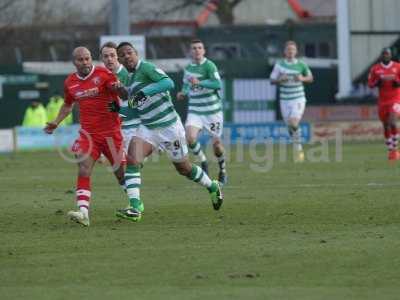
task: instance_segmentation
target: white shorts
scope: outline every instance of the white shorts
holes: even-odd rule
[[[205,128],[210,134],[212,137],[216,137],[220,138],[222,136],[223,128],[223,112],[221,111],[219,112],[214,114],[208,115],[200,115],[192,113],[189,113],[185,124],[186,127],[191,126],[201,129]]]
[[[123,140],[124,152],[127,153],[128,153],[128,150],[130,142],[133,137],[137,136],[137,134],[139,127],[134,127],[130,128],[122,129]]]
[[[287,100],[283,101],[280,101],[280,106],[281,112],[283,119],[286,123],[291,119],[293,118],[301,120],[304,113],[306,102],[305,100]]]
[[[169,126],[164,128],[154,129],[149,129],[143,125],[140,125],[136,136],[149,143],[152,144],[155,149],[160,149],[166,152],[169,157],[172,161],[181,161],[188,156],[188,149],[186,141],[185,131],[181,122],[179,118],[175,123]]]

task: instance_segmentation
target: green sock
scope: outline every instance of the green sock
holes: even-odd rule
[[[195,142],[192,144],[188,144],[189,148],[196,157],[200,162],[205,162],[207,160],[205,155],[201,148],[201,146],[199,142]]]
[[[214,182],[213,181],[211,185],[208,189],[208,191],[211,193],[216,192],[218,189],[218,187],[216,183]]]
[[[136,209],[142,210],[143,209],[143,205],[140,199],[141,176],[140,173],[140,166],[131,165],[127,165],[127,167],[125,173],[125,184],[130,206]]]
[[[210,191],[211,188],[213,188],[213,183],[206,173],[202,170],[199,166],[192,164],[192,167],[191,172],[188,177],[191,180],[205,187]]]

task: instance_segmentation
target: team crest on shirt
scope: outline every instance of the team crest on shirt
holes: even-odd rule
[[[100,77],[97,76],[93,78],[92,81],[96,86],[100,84],[101,80]]]
[[[400,104],[399,103],[395,103],[392,107],[392,109],[393,109],[395,113],[399,114],[400,112]]]

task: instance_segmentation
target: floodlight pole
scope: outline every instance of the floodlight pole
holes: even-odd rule
[[[129,13],[130,9],[129,0],[111,0],[111,7],[110,30],[110,35],[130,35],[130,18]]]
[[[344,97],[349,96],[352,89],[351,69],[350,52],[350,35],[349,12],[349,7],[348,0],[337,0],[337,36],[338,58],[338,94],[335,96],[340,99]]]

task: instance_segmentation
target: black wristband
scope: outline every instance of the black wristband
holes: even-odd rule
[[[117,102],[113,101],[108,103],[108,107],[109,111],[114,112],[119,112],[120,108],[120,106]]]

